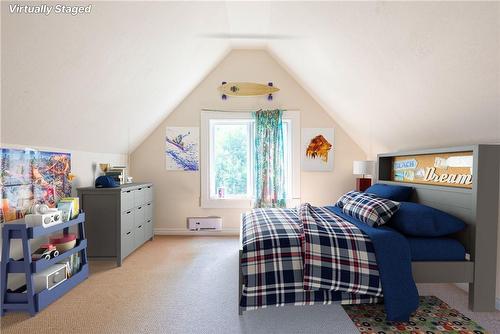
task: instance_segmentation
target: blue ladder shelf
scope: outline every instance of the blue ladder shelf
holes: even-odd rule
[[[34,315],[87,278],[89,274],[87,254],[87,241],[85,237],[85,230],[84,225],[85,217],[85,213],[80,213],[78,217],[72,220],[46,228],[39,226],[30,227],[25,224],[23,220],[12,221],[4,224],[2,231],[1,289],[1,316],[4,316],[7,311],[26,311]],[[77,243],[74,248],[61,254],[58,256],[49,260],[42,259],[37,261],[31,261],[31,255],[30,240],[62,230],[65,235],[69,232],[69,228],[76,225],[78,229],[78,236]],[[77,252],[81,253],[80,271],[50,290],[46,289],[36,294],[34,290],[33,274],[43,270],[69,257]],[[7,292],[8,275],[11,273],[24,273],[26,280],[26,292]],[[23,259],[17,260],[10,258],[10,245],[12,239],[21,239],[23,250]]]

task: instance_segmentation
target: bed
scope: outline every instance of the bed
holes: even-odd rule
[[[474,311],[491,311],[495,310],[496,258],[498,205],[499,164],[500,148],[495,145],[474,145],[473,146],[414,151],[378,155],[378,182],[397,185],[402,183],[391,181],[389,173],[391,158],[398,156],[445,152],[459,152],[469,150],[473,152],[475,173],[471,189],[466,189],[420,184],[412,184],[414,191],[413,201],[437,208],[456,216],[466,222],[467,226],[464,232],[444,238],[410,238],[403,236],[389,227],[371,228],[344,215],[333,206],[321,208],[361,229],[379,249],[376,255],[378,272],[374,280],[379,280],[383,293],[365,290],[360,293],[353,293],[310,288],[304,289],[296,288],[304,285],[304,278],[296,272],[285,281],[280,281],[259,291],[258,285],[248,281],[250,275],[255,274],[255,270],[249,274],[248,267],[248,245],[252,243],[250,230],[256,227],[247,225],[248,216],[242,215],[240,239],[239,294],[239,313],[253,308],[291,304],[301,305],[322,303],[326,304],[335,303],[348,304],[380,302],[383,297],[389,320],[405,320],[416,307],[415,300],[415,283],[469,283],[469,307]],[[266,227],[262,232],[262,245],[267,244],[271,254],[282,253],[284,248],[280,243],[284,242],[299,258],[304,255],[304,240],[297,237],[297,231],[292,238],[271,237],[277,222],[287,225],[286,234],[295,229],[301,214],[288,212],[265,222]],[[288,283],[294,283],[295,288],[285,293],[274,293]],[[285,261],[281,264],[296,270],[299,259],[294,261]],[[390,247],[400,247],[399,258],[391,257]],[[248,301],[249,289],[254,287],[254,303]],[[279,278],[282,268],[278,266],[273,275]],[[269,262],[264,261],[253,267],[270,265],[274,260]],[[317,244],[308,247],[324,249],[324,245]],[[269,209],[263,209],[262,216],[269,216]],[[321,280],[321,277],[309,277],[308,280]],[[391,245],[383,250],[384,245]],[[393,287],[404,287],[399,290]],[[290,242],[295,243],[291,248]],[[318,209],[310,207],[313,211]]]

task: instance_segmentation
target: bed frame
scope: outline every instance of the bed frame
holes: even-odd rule
[[[469,283],[469,308],[473,311],[495,311],[496,272],[497,258],[497,239],[499,195],[500,145],[472,145],[467,146],[399,152],[378,155],[378,174],[377,178],[379,183],[411,186],[415,189],[414,196],[414,201],[439,209],[458,217],[466,223],[467,227],[465,231],[453,236],[462,243],[470,257],[470,261],[422,262],[412,262],[413,277],[417,283]],[[392,158],[398,156],[472,151],[473,159],[473,183],[471,189],[419,184],[412,184],[391,181]]]
[[[377,155],[378,165],[376,182],[387,184],[411,186],[415,189],[413,201],[427,205],[444,211],[460,218],[468,225],[464,232],[452,236],[463,244],[469,256],[468,260],[462,261],[422,261],[412,262],[412,270],[415,283],[469,283],[469,307],[473,312],[495,311],[496,268],[497,264],[497,238],[499,215],[499,197],[500,145],[472,145],[466,146],[398,152]],[[460,152],[472,151],[474,175],[472,189],[420,184],[412,184],[391,181],[392,177],[392,162],[394,157],[428,154]],[[238,300],[239,314],[243,314],[239,304],[244,282],[241,268],[242,246],[242,236],[240,223],[239,276],[239,296]]]

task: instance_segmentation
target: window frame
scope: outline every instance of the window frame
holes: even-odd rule
[[[210,166],[211,161],[213,161],[213,153],[210,147],[211,137],[211,121],[218,122],[237,120],[248,122],[249,120],[253,121],[252,112],[236,112],[206,111],[202,110],[201,115],[201,129],[200,133],[201,151],[200,167],[201,175],[201,190],[200,203],[202,208],[236,208],[249,209],[253,207],[254,200],[253,187],[253,176],[252,174],[249,183],[251,188],[252,198],[213,198],[211,191],[212,172]],[[293,206],[300,202],[300,115],[299,111],[285,111],[283,114],[283,121],[287,123],[288,129],[288,139],[291,149],[286,161],[289,166],[286,171],[292,174],[287,178],[287,206]],[[253,174],[253,148],[250,144],[250,169]],[[254,131],[250,131],[251,135],[250,140],[253,142]],[[253,125],[249,128],[253,129]]]

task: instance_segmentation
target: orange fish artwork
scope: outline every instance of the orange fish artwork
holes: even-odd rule
[[[316,135],[310,142],[306,150],[306,156],[313,159],[319,158],[326,163],[328,162],[328,155],[330,150],[333,146],[321,135]]]

